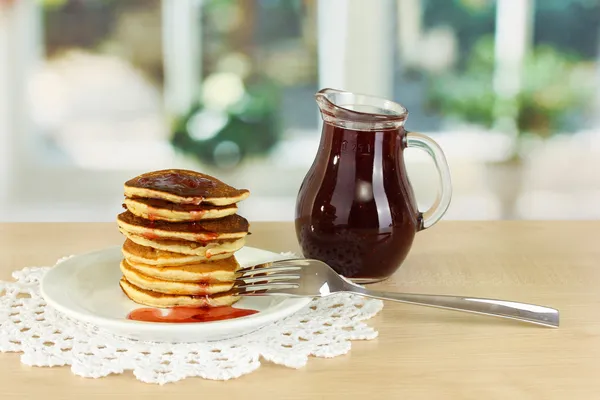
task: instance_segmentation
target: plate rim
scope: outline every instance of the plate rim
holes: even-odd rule
[[[121,246],[112,246],[76,255],[59,261],[47,271],[44,274],[40,280],[40,293],[46,304],[64,315],[68,318],[91,324],[97,327],[106,329],[112,327],[122,330],[128,326],[133,327],[140,333],[167,333],[175,330],[179,333],[184,333],[213,328],[224,329],[227,324],[235,323],[237,330],[256,326],[256,330],[295,313],[309,304],[312,299],[307,297],[287,297],[280,304],[287,302],[291,303],[287,308],[266,314],[261,312],[245,317],[228,320],[197,323],[193,322],[187,323],[162,323],[131,320],[125,318],[119,319],[97,315],[91,312],[83,313],[68,307],[56,301],[49,292],[47,278],[52,276],[53,271],[60,271],[60,268],[73,268],[70,263],[77,262],[77,258],[88,257],[105,253],[120,251]],[[282,256],[281,254],[260,248],[245,245],[244,248],[268,252],[275,256]],[[150,307],[139,304],[140,307]]]

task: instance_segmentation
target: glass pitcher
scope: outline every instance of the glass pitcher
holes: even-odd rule
[[[331,89],[323,89],[315,95],[324,122],[318,153],[300,188],[297,199],[295,224],[296,232],[304,257],[324,261],[342,275],[358,283],[369,283],[386,279],[396,271],[408,254],[416,232],[431,227],[444,215],[450,204],[452,188],[449,168],[441,148],[430,138],[422,134],[405,131],[404,125],[408,112],[402,105],[385,99]],[[441,189],[433,206],[425,212],[419,212],[405,167],[403,152],[408,146],[426,151],[432,157],[438,172]]]

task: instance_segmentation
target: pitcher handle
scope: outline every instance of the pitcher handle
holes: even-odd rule
[[[434,162],[439,177],[440,185],[436,200],[429,209],[422,213],[423,219],[420,229],[427,229],[439,221],[446,212],[450,204],[452,193],[452,188],[450,172],[445,156],[440,146],[434,140],[427,136],[416,132],[407,132],[406,137],[406,146],[416,148],[423,150],[431,156]]]

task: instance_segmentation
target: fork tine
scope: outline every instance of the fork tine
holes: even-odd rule
[[[262,267],[255,269],[251,269],[239,270],[235,273],[237,278],[251,276],[259,274],[271,274],[281,272],[285,272],[298,271],[303,267],[297,266],[275,266],[273,267]]]
[[[241,285],[235,286],[233,290],[239,294],[243,294],[260,291],[264,291],[276,289],[276,290],[291,289],[295,289],[299,287],[299,283],[281,282],[273,282],[269,283],[261,284]]]
[[[233,289],[240,295],[267,294],[271,292],[283,294],[287,290],[291,290],[299,288],[300,273],[293,273],[301,270],[302,266],[306,264],[306,260],[302,259],[286,259],[245,267],[236,271],[236,284]]]
[[[296,267],[300,268],[301,266],[306,264],[306,259],[283,259],[285,260],[280,260],[253,265],[247,266],[239,269],[238,271],[243,273],[247,271],[251,271],[253,270],[287,266]]]
[[[270,282],[290,280],[296,280],[300,279],[300,275],[284,274],[270,274],[263,276],[257,276],[243,277],[236,279],[235,283],[239,282],[241,284],[249,284],[257,282]]]

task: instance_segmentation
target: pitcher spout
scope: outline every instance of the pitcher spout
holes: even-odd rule
[[[334,103],[335,95],[343,93],[342,91],[335,89],[329,88],[325,88],[315,93],[315,99],[324,120],[326,116],[335,117],[338,111],[338,106]]]
[[[408,113],[407,109],[400,104],[386,99],[329,88],[325,88],[315,93],[315,99],[317,103],[324,121],[333,125],[351,129],[366,130],[397,129],[403,125],[407,117]]]

